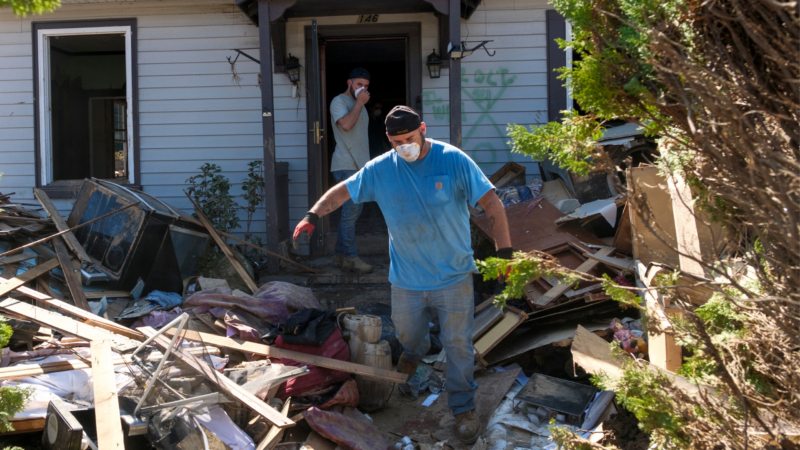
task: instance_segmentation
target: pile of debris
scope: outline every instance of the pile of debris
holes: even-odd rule
[[[619,377],[621,360],[608,347],[613,340],[631,358],[648,359],[653,369],[672,373],[681,363],[680,349],[670,337],[644,332],[638,312],[624,309],[603,292],[601,282],[566,283],[557,278],[539,278],[526,285],[525,296],[498,309],[489,293],[476,301],[473,333],[477,412],[485,428],[480,440],[469,448],[458,443],[444,390],[447,356],[437,341],[438,324],[431,323],[432,351],[411,378],[391,370],[399,355],[390,317],[385,310],[326,309],[309,288],[277,280],[260,286],[229,240],[280,257],[213,228],[196,204],[194,217],[142,192],[105,181],[86,179],[66,221],[43,190],[34,192],[40,204],[14,204],[10,196],[0,196],[0,265],[2,269],[0,312],[13,332],[0,360],[0,388],[26,388],[31,400],[11,418],[12,432],[0,422],[0,440],[15,434],[38,433],[45,449],[128,447],[132,448],[321,449],[548,448],[551,423],[572,429],[594,442],[646,449],[648,436],[636,431],[635,418],[620,410],[611,391],[600,391],[588,380],[592,373]],[[621,195],[586,197],[597,180],[527,178],[523,167],[510,162],[491,178],[506,208],[514,250],[546,252],[567,268],[633,286],[652,287],[658,275],[678,269],[685,281],[705,281],[705,274],[671,248],[690,255],[715,255],[715,229],[694,219],[685,186],[662,178],[655,167],[644,165],[627,169],[628,196],[644,197],[651,206],[646,224]],[[203,278],[195,274],[202,252],[211,244],[220,249],[233,277],[226,279]],[[653,289],[642,296],[649,312],[670,328],[669,315],[680,314],[666,296]],[[491,240],[485,213],[473,209],[470,221]],[[696,288],[696,302],[705,303],[711,292]],[[285,262],[312,271],[296,261]]]

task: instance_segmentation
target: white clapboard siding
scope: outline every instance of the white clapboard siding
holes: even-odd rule
[[[33,98],[31,20],[46,20],[50,21],[123,17],[137,18],[140,127],[139,153],[141,164],[140,180],[145,191],[186,210],[192,209],[183,194],[187,178],[198,173],[201,165],[207,162],[219,164],[234,184],[231,193],[241,195],[240,183],[246,177],[248,161],[264,158],[261,143],[260,90],[257,84],[258,65],[241,57],[235,68],[242,78],[239,87],[233,83],[230,65],[224,57],[236,55],[229,48],[258,47],[258,30],[232,3],[219,0],[169,1],[138,0],[127,2],[65,4],[54,13],[22,19],[14,17],[8,9],[0,10],[0,173],[0,192],[16,192],[15,198],[31,201],[34,183]],[[265,216],[262,209],[250,229],[263,233]],[[301,160],[295,156],[290,164],[295,171],[306,171],[305,154]],[[57,207],[66,214],[71,207],[71,201],[59,201]],[[305,179],[299,189],[293,186],[295,191],[307,189]]]
[[[138,65],[141,180],[145,190],[180,208],[191,209],[182,192],[187,186],[185,182],[205,162],[218,163],[235,185],[232,192],[238,194],[249,161],[262,158],[260,89],[257,84],[260,65],[240,56],[234,70],[242,78],[236,86],[226,56],[236,57],[230,48],[241,48],[258,58],[258,29],[230,2],[219,0],[140,0],[121,2],[68,1],[53,14],[17,19],[8,9],[0,10],[0,172],[0,192],[17,192],[16,198],[31,200],[34,183],[32,20],[71,20],[125,17],[136,17],[138,26]],[[463,147],[488,176],[510,160],[527,166],[529,178],[537,173],[537,165],[526,156],[511,152],[506,134],[508,124],[538,125],[546,121],[547,93],[545,11],[550,7],[545,0],[484,0],[469,21],[462,20],[462,39],[473,41],[492,40],[487,46],[494,56],[490,56],[481,49],[462,61]],[[275,100],[276,158],[289,163],[290,220],[293,227],[308,210],[306,94],[301,88],[300,97],[292,97],[292,87],[284,75],[275,74],[272,88]],[[443,69],[441,78],[431,80],[423,64],[423,116],[429,137],[449,142],[449,70]],[[424,63],[430,48],[438,47],[438,20],[431,14],[381,15],[380,22],[420,22]],[[304,26],[310,25],[310,18],[287,21],[287,51],[298,57],[303,68],[309,66],[305,56]],[[355,24],[355,16],[317,17],[318,25]],[[264,230],[264,217],[262,212],[251,225],[252,230]],[[66,213],[72,205],[62,200],[57,206]]]

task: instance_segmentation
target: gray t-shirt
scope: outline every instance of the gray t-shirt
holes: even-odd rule
[[[336,122],[342,117],[349,113],[356,104],[356,100],[343,93],[333,99],[330,106],[330,111],[336,145],[332,158],[330,171],[352,170],[357,171],[364,167],[369,160],[369,141],[368,130],[369,120],[366,108],[362,108],[358,119],[354,127],[347,132]]]

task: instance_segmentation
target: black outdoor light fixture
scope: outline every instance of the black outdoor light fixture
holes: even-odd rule
[[[293,84],[299,82],[300,78],[300,70],[301,66],[298,58],[291,55],[291,52],[285,63],[284,72],[292,83]]]
[[[442,61],[441,56],[436,53],[435,48],[432,53],[428,56],[426,65],[427,65],[429,70],[430,78],[434,79],[436,78],[440,78],[441,74]]]
[[[480,41],[477,45],[472,48],[468,48],[467,44],[471,42],[473,43],[479,41],[461,41],[459,45],[454,45],[449,42],[447,51],[451,59],[456,60],[464,59],[463,58],[472,54],[476,50],[483,47],[489,56],[492,57],[497,53],[495,52],[489,53],[488,49],[484,46],[488,43],[493,41],[492,40],[488,40],[484,41]]]

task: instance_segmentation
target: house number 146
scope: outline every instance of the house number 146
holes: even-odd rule
[[[374,23],[378,22],[379,14],[375,14],[373,15],[360,15],[358,18],[357,23]]]

